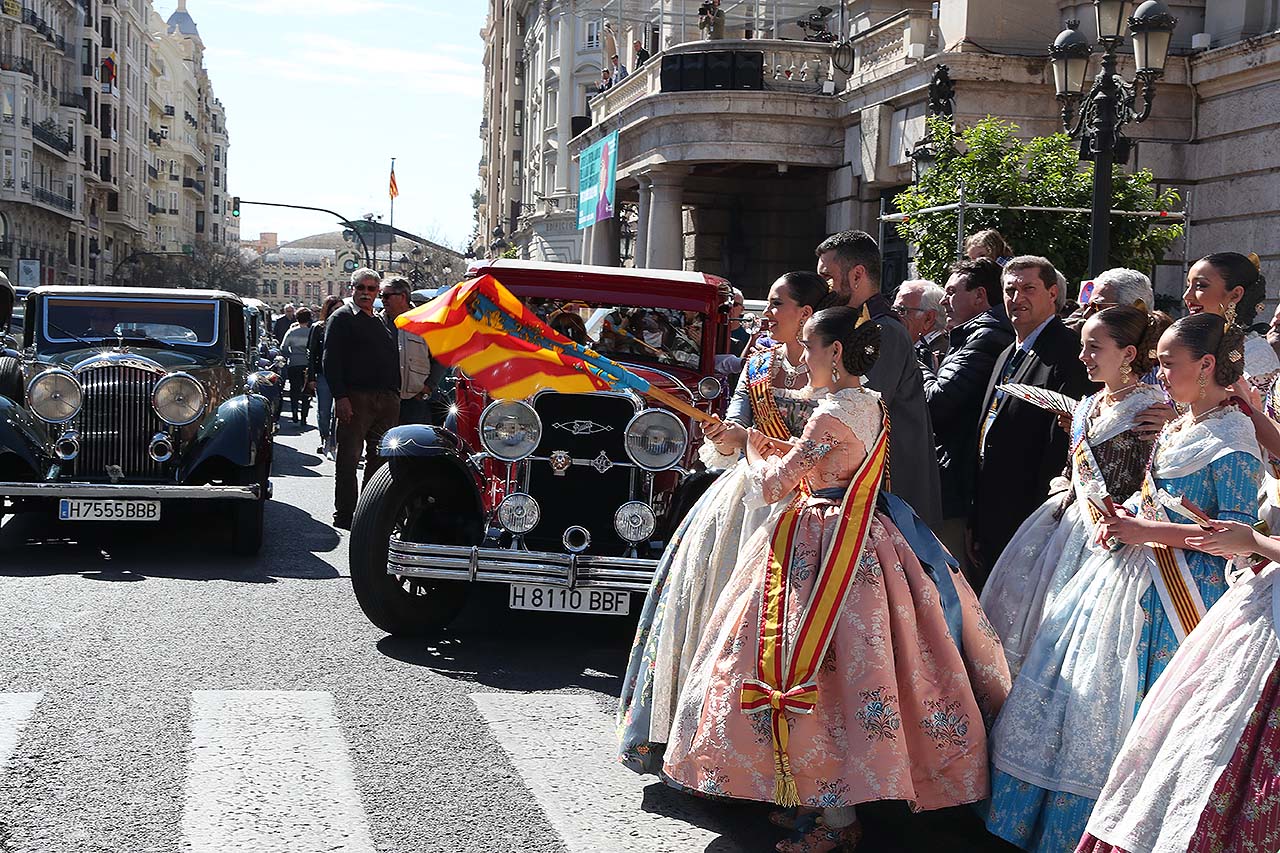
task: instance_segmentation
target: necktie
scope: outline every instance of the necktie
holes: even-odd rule
[[[1025,360],[1027,353],[1025,349],[1018,347],[1006,362],[1001,371],[979,438],[979,451],[980,459],[985,456],[985,441],[987,433],[994,421],[999,404],[1005,396],[1005,392],[999,389],[999,385],[1007,383]]]

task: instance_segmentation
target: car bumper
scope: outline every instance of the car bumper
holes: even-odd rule
[[[260,496],[259,485],[237,486],[194,486],[159,484],[108,484],[60,481],[56,482],[0,482],[0,497],[49,498],[79,498],[177,500],[257,500]]]
[[[645,592],[649,589],[658,561],[653,559],[562,554],[466,546],[452,546],[407,542],[393,536],[389,542],[387,572],[396,576],[476,582],[535,584],[573,589],[592,588]]]

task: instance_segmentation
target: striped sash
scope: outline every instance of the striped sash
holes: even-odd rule
[[[748,397],[750,401],[755,427],[771,438],[785,441],[792,437],[777,406],[773,391],[773,380],[777,361],[781,356],[782,344],[777,347],[759,353],[751,358],[747,366]]]
[[[1203,617],[1207,609],[1181,549],[1176,549],[1160,543],[1149,543],[1151,575],[1163,607],[1180,644]],[[1157,489],[1149,470],[1142,485],[1140,504],[1140,516],[1151,521],[1168,522],[1172,521],[1156,498]]]
[[[789,728],[785,714],[810,714],[819,698],[815,675],[827,652],[868,535],[888,457],[888,422],[860,467],[843,499],[839,525],[803,612],[795,638],[786,637],[788,594],[787,574],[802,507],[794,506],[781,514],[774,531],[761,596],[756,678],[745,680],[739,698],[745,714],[768,714],[772,729],[776,776],[775,801],[783,807],[799,805],[798,793],[789,758]]]

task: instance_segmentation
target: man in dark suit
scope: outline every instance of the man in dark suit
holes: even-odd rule
[[[922,376],[911,339],[898,316],[880,291],[881,259],[877,243],[864,231],[846,231],[827,238],[815,250],[818,259],[817,270],[855,309],[867,308],[870,316],[881,329],[881,348],[879,358],[866,377],[868,387],[880,393],[889,413],[891,422],[889,472],[890,491],[913,507],[919,517],[932,527],[942,521],[938,467],[934,454],[920,451],[934,446],[933,430],[925,400]]]
[[[1046,499],[1050,480],[1062,472],[1067,458],[1068,436],[1058,425],[1056,414],[1027,403],[996,389],[1002,383],[1030,384],[1080,399],[1093,388],[1079,359],[1081,340],[1058,316],[1062,297],[1055,268],[1045,257],[1019,256],[1007,262],[1002,273],[1004,304],[1015,332],[1015,341],[997,358],[984,400],[978,426],[978,473],[969,527],[971,583],[979,591],[1001,553],[1025,518]]]

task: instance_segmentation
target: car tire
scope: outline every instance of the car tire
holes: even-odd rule
[[[406,590],[398,577],[387,573],[389,539],[397,524],[403,509],[429,488],[429,482],[419,478],[394,474],[393,466],[383,464],[363,490],[353,517],[349,545],[349,561],[353,588],[358,603],[368,619],[379,628],[393,636],[419,636],[435,632],[449,625],[461,610],[470,589],[465,582],[415,579],[409,582],[413,591]]]
[[[249,557],[255,556],[260,552],[264,536],[265,505],[268,499],[268,485],[271,462],[269,454],[266,459],[255,466],[251,482],[258,484],[261,490],[259,499],[253,500],[232,500],[232,528],[231,549],[236,556]]]
[[[10,356],[0,356],[0,397],[6,397],[15,402],[21,403],[23,398],[23,375],[20,361]]]

